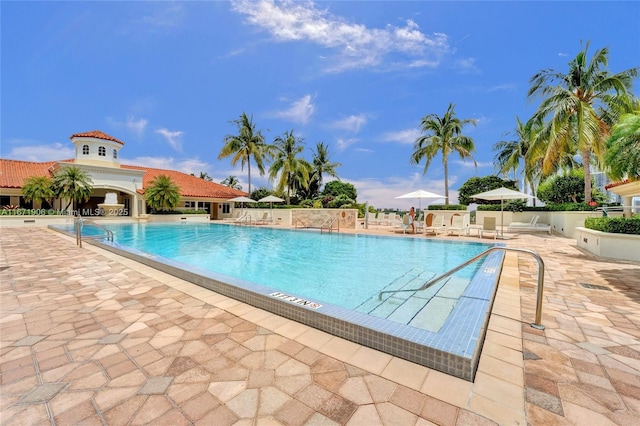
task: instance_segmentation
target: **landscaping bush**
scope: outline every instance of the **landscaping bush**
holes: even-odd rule
[[[429,210],[467,210],[467,206],[458,204],[445,205],[439,204],[433,204],[435,205],[430,205],[426,208]]]
[[[636,216],[631,218],[613,217],[608,217],[586,218],[584,223],[585,228],[603,232],[614,233],[637,235],[640,235],[640,217]]]

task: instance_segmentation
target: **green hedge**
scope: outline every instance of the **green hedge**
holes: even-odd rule
[[[428,206],[428,210],[467,210],[467,206],[458,204],[445,205],[441,205],[433,204],[435,205],[430,205]]]
[[[152,210],[151,209],[151,214],[160,215],[171,215],[192,214],[207,214],[209,213],[205,210],[186,209],[181,211],[175,210],[170,210],[166,211],[158,210],[160,211]]]
[[[584,224],[585,228],[603,232],[640,235],[640,217],[636,217],[631,218],[613,217],[608,217],[586,218]]]

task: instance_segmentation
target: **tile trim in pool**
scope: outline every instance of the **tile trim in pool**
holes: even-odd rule
[[[324,303],[315,310],[270,296],[278,290],[195,267],[115,243],[93,240],[84,241],[89,243],[231,298],[360,344],[469,381],[474,379],[502,266],[504,252],[495,252],[487,255],[480,269],[472,279],[453,311],[437,333]],[[68,234],[68,232],[51,227],[57,231]],[[306,298],[291,294],[295,297]]]

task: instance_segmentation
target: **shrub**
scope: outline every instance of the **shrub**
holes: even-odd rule
[[[631,218],[613,217],[615,218],[609,217],[585,218],[585,228],[603,232],[627,234],[636,235],[640,235],[640,217],[636,216]]]
[[[467,210],[467,206],[458,204],[445,205],[439,204],[432,204],[434,205],[430,205],[426,208],[429,210]]]

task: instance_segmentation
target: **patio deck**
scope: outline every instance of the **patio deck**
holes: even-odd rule
[[[533,425],[636,424],[640,414],[640,264],[599,259],[577,248],[574,240],[540,234],[515,236],[506,245],[536,250],[546,262],[543,332],[531,328],[535,306],[536,263],[529,257],[508,253],[475,382],[467,382],[344,340],[219,295],[87,244],[80,250],[71,239],[43,228],[4,228],[0,234],[0,365],[0,424],[73,424],[334,425],[491,425]],[[384,228],[366,232],[390,233]]]

